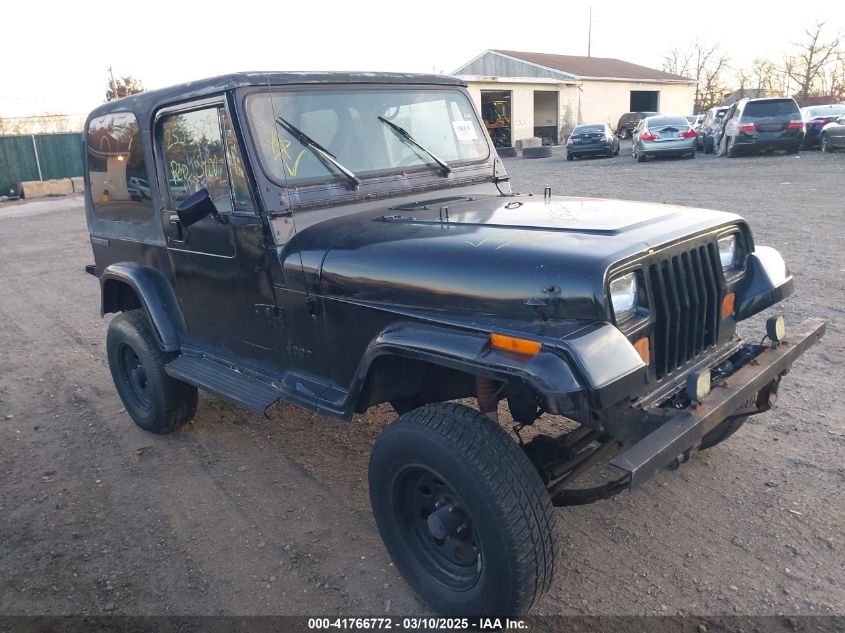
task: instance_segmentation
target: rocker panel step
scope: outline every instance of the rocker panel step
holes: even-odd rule
[[[165,366],[165,371],[169,376],[216,394],[236,404],[258,412],[264,412],[282,396],[282,391],[253,377],[200,356],[182,354]]]

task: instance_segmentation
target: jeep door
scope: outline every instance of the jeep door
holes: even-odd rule
[[[174,273],[175,290],[186,322],[188,343],[221,356],[240,360],[244,358],[273,359],[280,339],[262,220],[248,185],[241,153],[223,95],[215,98],[158,111],[156,118],[156,155],[163,189],[162,218],[169,256]],[[183,226],[176,212],[177,206],[189,196],[202,189],[208,190],[217,210],[217,215],[208,215],[190,226]]]

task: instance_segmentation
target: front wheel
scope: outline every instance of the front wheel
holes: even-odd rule
[[[112,376],[119,395],[128,413],[135,423],[145,430],[159,434],[171,432],[191,419],[196,411],[198,397],[196,388],[168,376],[163,367],[176,356],[161,351],[142,310],[133,310],[116,315],[110,323],[107,334],[107,355]]]
[[[554,510],[546,488],[527,456],[498,424],[474,409],[453,403],[427,405],[409,412],[384,429],[374,444],[369,464],[369,481],[372,510],[383,541],[398,570],[423,601],[440,614],[465,616],[514,615],[525,613],[541,598],[551,584],[557,554]]]

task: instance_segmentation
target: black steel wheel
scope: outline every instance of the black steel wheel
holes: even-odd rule
[[[107,335],[107,354],[114,383],[128,413],[135,423],[145,430],[159,434],[167,433],[174,430],[192,418],[196,409],[198,396],[196,388],[168,376],[164,369],[166,363],[175,358],[176,354],[163,352],[158,346],[153,333],[142,310],[132,310],[118,315],[111,320]]]
[[[497,423],[472,408],[452,403],[426,405],[402,415],[376,438],[370,461],[369,480],[372,510],[381,535],[394,564],[414,591],[435,611],[449,615],[507,615],[525,613],[550,587],[556,556],[555,512],[543,482],[522,450]]]

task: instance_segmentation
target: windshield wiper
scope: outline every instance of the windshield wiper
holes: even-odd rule
[[[377,116],[379,120],[386,124],[399,135],[402,139],[429,155],[441,169],[441,175],[445,177],[452,171],[451,167],[445,162],[413,138],[405,129],[398,125],[381,116]]]
[[[302,131],[281,117],[277,117],[276,122],[278,125],[291,134],[303,145],[310,149],[324,165],[333,167],[347,178],[347,188],[354,191],[358,189],[361,181],[353,172],[339,162],[336,157],[314,140]]]

